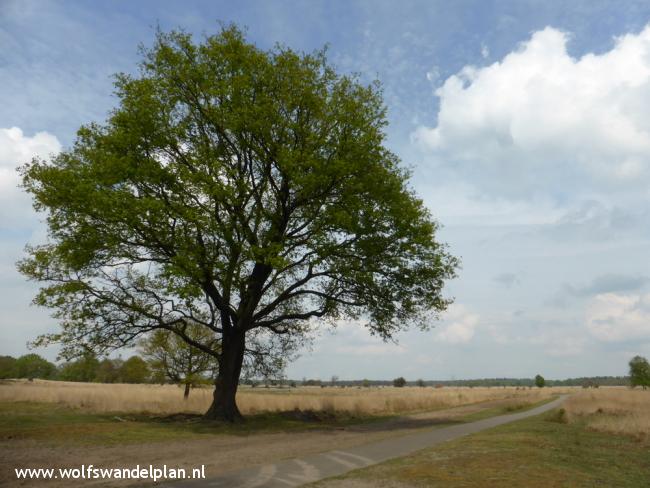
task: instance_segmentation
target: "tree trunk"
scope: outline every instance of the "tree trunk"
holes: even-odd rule
[[[191,384],[187,383],[185,385],[184,395],[184,399],[187,400],[189,396],[190,392],[190,385]]]
[[[213,395],[213,402],[203,417],[210,420],[224,420],[230,422],[235,422],[243,420],[236,403],[236,395],[244,356],[245,340],[244,333],[237,332],[228,334],[224,334],[222,342],[222,351],[219,360],[219,369],[217,377],[215,381],[215,387]]]

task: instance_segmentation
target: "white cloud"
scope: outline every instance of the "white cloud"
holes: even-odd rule
[[[592,335],[601,341],[610,342],[645,340],[650,340],[650,294],[630,294],[626,295],[613,293],[604,293],[594,297],[589,304],[586,311],[587,326]]]
[[[477,323],[478,325],[479,316],[469,311],[463,305],[457,304],[452,304],[447,311],[444,318],[444,324],[440,326],[435,337],[440,341],[452,344],[460,344],[470,342],[474,336]]]
[[[55,136],[46,132],[38,132],[33,137],[25,136],[19,127],[0,128],[0,227],[7,227],[20,223],[30,211],[31,205],[31,199],[18,186],[20,180],[17,170],[18,166],[28,162],[34,157],[47,158],[52,154],[61,151],[61,145]]]
[[[597,190],[611,191],[634,188],[646,196],[650,173],[650,74],[650,25],[638,34],[629,34],[616,39],[613,49],[601,54],[587,54],[576,60],[567,53],[568,34],[550,27],[534,33],[531,38],[500,61],[485,67],[466,66],[457,74],[448,78],[436,92],[440,102],[437,127],[419,127],[412,136],[434,155],[434,162],[489,193],[516,198],[529,198],[535,195],[549,195],[561,199],[579,187],[587,193]]]

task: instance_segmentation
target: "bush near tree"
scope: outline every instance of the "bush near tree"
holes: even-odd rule
[[[400,377],[393,379],[393,386],[396,387],[400,387],[400,388],[405,386],[407,382],[405,378],[401,377]]]

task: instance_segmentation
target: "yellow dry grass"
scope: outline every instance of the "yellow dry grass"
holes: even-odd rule
[[[639,438],[650,436],[650,390],[635,390],[622,388],[602,388],[581,392],[570,397],[564,404],[565,415],[568,422],[585,421],[588,428],[593,430],[612,433],[632,435]]]
[[[309,387],[273,389],[241,387],[238,394],[238,404],[243,414],[284,411],[295,409],[338,412],[347,412],[359,415],[379,415],[432,410],[488,401],[508,399],[517,404],[532,404],[564,391],[552,388],[536,389],[495,388],[420,388],[416,387],[394,388],[329,388]],[[146,412],[162,414],[184,412],[202,413],[207,409],[212,397],[212,389],[202,388],[193,390],[188,401],[183,401],[181,388],[170,385],[145,385],[81,383],[35,380],[34,382],[22,381],[11,381],[0,384],[0,402],[45,402],[80,408],[95,412]]]

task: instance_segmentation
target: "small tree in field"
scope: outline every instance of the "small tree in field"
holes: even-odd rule
[[[419,378],[416,382],[416,385],[419,387],[424,387],[425,385],[425,384],[424,380],[420,379]]]
[[[398,377],[393,380],[393,386],[396,387],[400,387],[400,388],[405,386],[407,382],[406,383],[406,379],[402,377]]]
[[[650,386],[650,365],[645,357],[639,356],[635,356],[630,360],[629,365],[630,384],[633,388],[640,385],[644,389]]]
[[[179,385],[184,385],[184,398],[188,399],[191,389],[206,381],[205,373],[209,373],[212,378],[217,368],[217,363],[214,357],[189,344],[179,336],[167,330],[156,330],[140,342],[140,347],[143,357],[148,360],[154,378],[164,377]],[[187,328],[185,333],[195,341],[209,345],[211,340],[216,342],[216,338],[208,329],[197,324],[190,324]],[[215,344],[209,347],[217,347]]]
[[[140,72],[134,76],[121,74],[115,79],[118,104],[104,125],[90,124],[79,129],[76,143],[47,162],[35,160],[21,168],[24,188],[33,196],[36,209],[47,213],[49,243],[28,248],[28,257],[18,265],[23,274],[44,284],[34,302],[55,309],[63,331],[40,338],[37,344],[61,343],[64,358],[89,349],[99,354],[130,344],[154,330],[166,330],[215,359],[218,365],[213,401],[205,417],[233,421],[241,418],[235,399],[246,357],[262,365],[270,352],[276,359],[298,347],[317,318],[323,325],[341,319],[356,319],[384,340],[413,325],[426,330],[450,302],[441,295],[445,281],[454,277],[458,262],[436,239],[438,224],[408,186],[408,176],[397,156],[385,148],[387,119],[379,85],[363,86],[356,77],[336,74],[323,53],[302,54],[280,46],[266,52],[247,42],[237,27],[227,27],[197,44],[184,32],[160,33],[153,48],[145,51]],[[187,332],[188,324],[198,324],[209,332],[210,340],[194,340]]]
[[[540,388],[544,387],[546,382],[545,381],[544,377],[538,374],[538,375],[535,376],[535,385]]]
[[[19,357],[14,364],[15,372],[17,378],[27,378],[31,380],[36,378],[45,379],[50,379],[54,377],[56,373],[56,366],[39,355],[37,354],[31,353]]]

